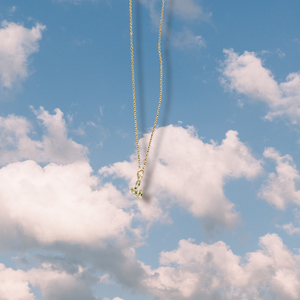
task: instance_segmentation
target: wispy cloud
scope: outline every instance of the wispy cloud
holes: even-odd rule
[[[172,9],[174,13],[183,19],[188,20],[194,20],[209,21],[211,17],[211,15],[213,14],[204,12],[202,7],[194,0],[167,0],[167,4],[169,9]]]
[[[202,7],[194,0],[167,0],[166,2],[165,9],[170,13],[185,21],[195,21],[195,20],[207,22],[210,21],[211,13],[204,12]],[[172,44],[183,49],[186,48],[200,48],[206,46],[204,39],[201,35],[194,35],[190,29],[185,28],[185,29],[176,33],[172,39]],[[159,27],[160,17],[160,12],[161,6],[157,3],[161,4],[161,1],[155,0],[140,0],[140,2],[147,6],[150,12],[150,16],[153,23],[157,28]]]
[[[17,7],[15,6],[13,6],[9,8],[8,11],[11,15],[12,14],[16,11]]]
[[[185,20],[190,20],[209,21],[212,13],[205,13],[200,5],[194,0],[166,0],[166,9],[172,10],[171,13],[173,13],[179,17]],[[160,18],[160,11],[158,3],[161,4],[161,0],[139,0],[149,8],[150,12],[151,18],[154,24],[158,26]]]
[[[194,35],[192,31],[188,29],[184,29],[183,31],[179,32],[178,31],[173,39],[172,37],[172,44],[182,49],[190,48],[201,48],[206,46],[205,42],[202,36],[200,36]]]
[[[78,5],[85,2],[94,2],[96,3],[100,1],[98,0],[51,0],[55,3],[68,3],[76,5]],[[105,1],[109,1],[111,0],[107,0]]]

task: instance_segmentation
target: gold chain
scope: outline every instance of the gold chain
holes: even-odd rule
[[[138,136],[137,120],[136,113],[136,107],[135,84],[134,62],[133,45],[133,41],[132,18],[132,0],[129,0],[130,22],[130,38],[131,60],[132,79],[133,99],[134,115],[135,129],[136,145],[137,149],[138,163],[137,182],[134,188],[131,188],[131,192],[135,195],[137,195],[141,200],[143,195],[143,190],[137,190],[141,183],[144,174],[145,168],[153,137],[156,126],[162,99],[162,90],[163,70],[163,66],[161,54],[161,35],[163,19],[164,8],[164,4],[165,0],[162,0],[162,5],[160,23],[159,31],[158,48],[158,52],[160,64],[160,87],[159,102],[155,120],[153,128],[151,134],[150,139],[144,161],[142,168],[141,165]]]

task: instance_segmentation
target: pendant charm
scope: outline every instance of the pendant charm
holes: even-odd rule
[[[142,201],[143,194],[143,190],[138,190],[139,186],[140,188],[142,178],[143,178],[144,173],[143,169],[142,169],[137,172],[137,178],[138,178],[136,182],[135,187],[134,187],[130,189],[132,193],[133,194],[140,198]]]

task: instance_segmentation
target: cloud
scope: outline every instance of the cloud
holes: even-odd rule
[[[38,42],[42,37],[42,32],[47,26],[37,23],[35,27],[28,29],[18,24],[11,22],[3,21],[1,24],[2,28],[0,28],[0,86],[8,89],[12,89],[14,85],[25,79],[28,75],[28,68],[29,62],[28,60],[31,55],[39,50],[39,46]]]
[[[239,300],[266,299],[265,294],[269,295],[273,299],[278,299],[295,300],[300,298],[300,255],[295,255],[283,244],[281,239],[275,234],[268,234],[260,238],[259,245],[261,249],[246,254],[244,259],[234,254],[224,242],[220,241],[210,245],[202,242],[198,245],[193,243],[193,240],[180,240],[178,249],[168,252],[162,252],[160,256],[160,267],[152,270],[147,266],[143,267],[148,271],[148,277],[143,281],[144,287],[149,293],[167,300],[191,299],[224,299]]]
[[[281,228],[285,230],[287,234],[291,235],[295,234],[299,234],[300,236],[300,227],[295,227],[291,221],[289,224],[286,224],[282,225],[282,226],[277,224],[276,226],[277,228]],[[300,225],[300,211],[296,208],[294,208],[293,211],[295,218],[294,222]]]
[[[11,268],[7,268],[2,264],[0,264],[0,283],[1,281],[0,289],[1,299],[10,300],[37,300],[31,291],[29,284],[39,288],[43,297],[50,300],[65,300],[69,299],[76,300],[96,300],[96,298],[93,294],[89,286],[84,278],[84,271],[79,265],[78,270],[75,274],[68,274],[67,272],[53,269],[52,265],[43,264],[39,269],[34,268],[28,271],[18,270],[14,270]]]
[[[243,300],[261,299],[276,299],[295,300],[300,298],[300,255],[293,254],[283,243],[280,237],[276,234],[267,234],[259,239],[259,249],[248,253],[243,257],[234,254],[227,244],[221,241],[211,244],[203,243],[197,244],[191,239],[179,241],[178,248],[172,251],[164,251],[160,253],[159,267],[154,269],[137,260],[135,250],[131,248],[118,249],[111,246],[105,249],[77,248],[70,248],[66,256],[61,258],[55,255],[52,262],[43,262],[40,267],[26,270],[16,270],[0,265],[0,278],[3,283],[0,288],[10,296],[19,293],[21,299],[32,300],[30,291],[29,284],[39,288],[45,298],[53,300],[82,299],[95,300],[90,288],[98,281],[95,271],[109,270],[109,272],[119,283],[135,292],[146,293],[167,300],[220,299]],[[92,265],[92,269],[88,269],[85,264]],[[71,270],[68,266],[70,261],[73,266]],[[8,300],[17,299],[9,296]],[[12,289],[18,285],[19,289]]]
[[[195,2],[195,0],[167,0],[166,2],[165,9],[167,10],[169,9],[173,13],[179,17],[184,20],[192,20],[209,21],[212,13],[205,13],[200,5]],[[150,16],[154,24],[158,27],[159,25],[160,19],[161,5],[161,1],[155,0],[140,0],[140,2],[147,6],[150,11]],[[159,5],[156,4],[159,3]]]
[[[67,137],[67,130],[63,114],[59,109],[55,109],[55,114],[51,115],[41,107],[40,107],[39,111],[33,111],[41,122],[42,127],[45,133],[44,134],[41,141],[31,139],[30,136],[33,132],[33,126],[26,118],[18,116],[12,115],[5,117],[0,117],[0,164],[4,165],[11,162],[14,162],[26,159],[32,159],[39,162],[71,163],[78,160],[84,160],[87,152],[87,148],[78,144],[71,139]]]
[[[78,144],[72,140],[67,138],[67,131],[65,121],[63,118],[63,113],[58,108],[54,110],[56,115],[51,115],[41,106],[39,111],[34,111],[38,119],[42,121],[42,123],[46,130],[47,134],[43,136],[43,147],[45,154],[45,156],[51,158],[51,161],[56,162],[64,163],[65,162],[71,162],[82,159],[83,155],[87,153],[87,148],[82,146]]]
[[[89,245],[95,247],[103,246],[103,241],[116,238],[123,235],[126,229],[130,227],[132,215],[125,211],[128,204],[120,192],[110,184],[99,186],[98,178],[91,175],[92,170],[87,161],[79,161],[72,164],[64,165],[49,164],[43,168],[33,161],[28,161],[13,163],[0,169],[0,222],[1,226],[0,237],[2,247],[6,248],[23,247],[32,247],[38,245],[47,245],[59,242],[63,243]],[[21,244],[16,246],[16,241]]]
[[[193,240],[181,240],[177,249],[160,253],[160,267],[154,269],[137,259],[135,249],[143,243],[139,233],[140,228],[131,228],[136,219],[156,221],[168,216],[168,206],[179,204],[196,217],[207,219],[205,225],[208,231],[218,226],[231,227],[239,220],[239,214],[235,212],[234,205],[226,198],[223,188],[229,180],[243,177],[250,180],[262,172],[261,162],[254,158],[249,148],[239,140],[237,131],[228,131],[220,144],[213,141],[206,143],[199,139],[193,127],[184,128],[171,125],[156,130],[143,183],[146,195],[152,202],[142,201],[118,190],[110,183],[103,184],[99,178],[93,175],[93,170],[82,154],[83,147],[68,139],[63,113],[57,108],[52,116],[41,107],[35,114],[45,130],[42,141],[34,141],[28,136],[32,131],[32,124],[24,117],[10,116],[0,119],[3,144],[3,153],[12,151],[15,160],[27,160],[10,163],[0,169],[0,243],[2,251],[36,249],[34,269],[29,258],[25,270],[8,268],[0,263],[0,296],[5,295],[7,300],[35,300],[32,287],[38,288],[45,299],[54,300],[96,300],[92,287],[99,282],[106,284],[115,282],[135,292],[145,293],[168,300],[185,299],[264,299],[265,292],[279,299],[298,299],[300,295],[299,268],[300,257],[291,253],[276,234],[268,234],[260,239],[260,250],[246,254],[245,259],[235,255],[225,243],[221,241],[210,245],[205,243],[194,244]],[[130,161],[119,162],[100,170],[100,174],[126,178],[132,187],[135,182],[137,159],[133,154]],[[47,157],[64,163],[51,163],[41,168],[37,161],[42,157]],[[275,157],[280,163],[288,161],[292,167],[292,160],[273,151],[268,157]],[[145,146],[150,138],[148,133],[139,142]],[[59,149],[68,149],[67,156],[62,155]],[[73,157],[70,162],[66,162],[66,156]],[[146,150],[141,146],[142,158]],[[117,296],[112,300],[123,300]],[[29,161],[28,156],[35,154]],[[283,168],[289,173],[289,168]]]
[[[90,288],[98,281],[94,271],[109,269],[111,274],[119,283],[135,292],[146,293],[167,300],[220,299],[243,300],[262,299],[276,299],[295,300],[300,298],[300,255],[293,254],[283,243],[280,237],[276,234],[267,234],[259,239],[259,249],[248,253],[243,257],[234,254],[227,244],[221,241],[211,244],[203,243],[197,244],[191,239],[179,241],[178,248],[172,251],[164,251],[160,253],[159,266],[156,270],[135,259],[135,250],[131,248],[119,250],[114,247],[96,250],[88,249],[80,249],[77,254],[76,247],[69,251],[64,258],[60,259],[57,255],[52,257],[61,265],[51,262],[43,262],[40,267],[26,270],[16,270],[0,265],[0,279],[2,283],[0,290],[6,292],[11,298],[7,297],[8,300],[15,300],[12,295],[20,294],[20,299],[32,300],[29,284],[39,288],[45,298],[53,300],[82,299],[95,300]],[[70,260],[73,265],[72,269],[65,268]],[[92,265],[91,271],[83,264]]]
[[[31,284],[35,286],[39,287],[43,296],[47,299],[56,300],[64,300],[68,299],[77,300],[94,300],[98,299],[94,296],[90,287],[91,283],[86,277],[86,272],[82,267],[78,266],[78,271],[74,274],[70,274],[64,271],[52,269],[54,266],[45,264],[38,269],[33,269],[28,272],[28,279]]]
[[[298,227],[299,228],[294,227],[292,223],[288,223],[290,224],[285,224],[281,226],[287,233],[287,234],[291,235],[296,234],[300,234],[300,228]]]
[[[27,279],[26,272],[22,270],[14,270],[11,268],[6,268],[4,264],[0,263],[0,294],[2,299],[11,300],[36,300],[35,296],[31,291],[29,287]]]
[[[273,148],[266,148],[263,154],[265,158],[269,158],[275,161],[277,165],[276,168],[276,174],[271,172],[268,176],[268,179],[265,185],[263,185],[259,193],[259,197],[274,205],[278,209],[284,210],[288,204],[293,203],[300,205],[300,191],[296,189],[296,183],[300,181],[300,176],[294,164],[291,156],[289,155],[280,156],[280,153]]]
[[[171,201],[187,209],[192,215],[206,219],[205,225],[207,230],[211,230],[217,226],[232,227],[239,219],[239,214],[235,212],[234,205],[225,197],[223,187],[227,181],[233,178],[245,177],[249,179],[256,177],[262,170],[260,162],[253,157],[249,149],[238,139],[236,131],[228,131],[224,140],[219,146],[213,141],[204,144],[197,136],[193,126],[186,129],[170,125],[163,128],[158,128],[155,133],[155,137],[152,144],[145,175],[143,181],[145,198],[155,194],[150,205],[145,201],[137,201],[139,207],[144,218],[153,221],[161,218],[166,209],[162,209],[162,204]],[[137,163],[136,156],[132,156],[130,162],[125,161],[116,163],[109,167],[103,167],[99,172],[104,175],[113,175],[130,180],[130,186],[134,185],[136,178],[134,178],[137,171]],[[147,133],[140,141],[140,145],[146,145],[150,139]],[[144,158],[144,152],[142,147],[140,156]]]
[[[204,39],[203,40],[202,36],[195,36],[190,30],[186,29],[181,32],[178,32],[175,37],[172,40],[173,45],[183,49],[186,48],[201,48],[206,46]]]
[[[176,14],[183,19],[188,20],[194,20],[196,19],[204,21],[208,21],[211,17],[211,13],[204,13],[202,7],[198,4],[197,4],[195,0],[183,0],[185,1],[179,0],[171,0],[167,1],[169,8],[172,8],[175,14]]]
[[[231,90],[257,100],[261,101],[267,104],[270,110],[265,118],[271,121],[276,117],[281,116],[287,116],[294,123],[298,123],[300,116],[300,73],[290,73],[286,78],[285,82],[279,83],[275,81],[273,73],[262,65],[262,61],[255,53],[246,51],[241,55],[239,55],[232,50],[234,49],[224,50],[224,52],[226,57],[221,70],[223,76],[222,83]]]
[[[276,51],[278,55],[280,58],[284,58],[286,55],[282,50],[278,48]]]
[[[10,14],[14,13],[16,11],[17,7],[15,6],[13,6],[9,8],[8,11]]]
[[[105,273],[107,274],[105,274],[99,278],[99,283],[110,284],[111,283],[109,279],[109,274]]]

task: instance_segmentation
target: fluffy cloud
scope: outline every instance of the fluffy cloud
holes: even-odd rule
[[[232,50],[234,49],[224,50],[226,57],[223,65],[222,72],[223,78],[222,82],[226,87],[239,93],[244,94],[251,98],[264,102],[268,105],[270,111],[265,117],[271,121],[274,117],[287,115],[293,123],[298,123],[300,116],[300,73],[292,73],[287,76],[285,82],[279,83],[275,81],[274,76],[271,71],[263,67],[261,59],[257,57],[256,53],[245,51],[243,55],[239,55]]]
[[[219,146],[216,142],[204,143],[198,138],[193,127],[187,129],[170,125],[166,127],[157,129],[155,138],[152,144],[145,175],[143,182],[145,199],[149,199],[150,195],[156,195],[156,198],[152,198],[152,203],[148,206],[147,201],[137,202],[144,217],[150,219],[156,219],[160,217],[161,209],[158,203],[162,203],[165,199],[172,199],[197,217],[204,217],[208,220],[205,224],[207,230],[212,230],[215,226],[224,225],[230,227],[239,219],[239,214],[235,212],[234,205],[224,195],[223,187],[227,179],[245,177],[249,179],[253,178],[261,172],[261,164],[251,154],[250,150],[239,140],[235,131],[228,131],[225,138]],[[137,163],[136,156],[132,156],[130,162],[120,162],[108,167],[104,167],[100,170],[101,174],[108,175],[113,174],[131,181],[130,186],[134,186]],[[146,145],[150,139],[147,133],[140,141],[140,145]],[[141,157],[144,157],[143,147]]]
[[[39,50],[39,46],[38,42],[42,37],[42,31],[47,27],[38,23],[35,27],[28,29],[18,24],[11,22],[3,21],[1,24],[2,28],[0,30],[0,85],[5,88],[12,89],[13,85],[24,79],[28,76],[28,59],[30,55]]]
[[[41,141],[32,140],[29,135],[33,133],[33,126],[26,118],[13,115],[10,115],[6,117],[0,117],[0,164],[4,165],[5,164],[26,159],[33,159],[38,162],[71,163],[78,160],[83,160],[87,151],[87,148],[78,144],[71,139],[67,137],[67,131],[65,121],[63,118],[63,114],[59,109],[55,109],[55,114],[51,115],[41,107],[39,111],[35,111],[36,116],[41,122],[45,133]]]
[[[99,189],[97,177],[91,175],[92,170],[88,162],[81,161],[66,165],[49,164],[43,168],[33,161],[25,161],[10,164],[0,169],[0,222],[1,226],[0,237],[2,247],[7,248],[15,246],[15,241],[19,241],[22,245],[31,247],[38,244],[49,244],[57,242],[98,246],[105,240],[112,239],[124,233],[125,229],[130,227],[132,215],[122,210],[127,204],[121,193],[110,184],[106,184]]]
[[[285,209],[289,203],[294,203],[300,205],[300,191],[296,189],[296,183],[300,181],[300,177],[299,173],[296,168],[290,155],[280,156],[280,153],[273,148],[267,148],[264,152],[264,157],[272,159],[276,162],[276,174],[271,172],[268,176],[268,180],[266,184],[262,187],[259,193],[259,197],[266,200],[271,204],[275,205],[276,209]]]
[[[191,299],[232,299],[230,300],[275,299],[295,300],[300,298],[300,255],[295,255],[283,244],[281,239],[275,234],[268,234],[260,238],[259,245],[262,248],[254,252],[247,253],[244,259],[234,254],[224,242],[220,241],[210,245],[203,243],[197,245],[192,243],[192,240],[180,240],[178,249],[170,252],[162,252],[160,258],[160,267],[151,271],[150,267],[144,266],[147,271],[149,276],[143,281],[144,287],[150,293],[167,300]]]
[[[67,137],[67,131],[62,112],[57,108],[54,115],[50,114],[41,107],[39,111],[34,111],[45,132],[41,141],[32,140],[29,136],[33,129],[31,123],[25,118],[12,115],[5,118],[0,116],[0,139],[1,143],[0,160],[5,166],[0,169],[0,222],[1,226],[0,237],[1,244],[3,248],[30,247],[40,244],[47,245],[59,242],[72,244],[99,245],[105,240],[112,239],[122,235],[130,226],[132,214],[125,211],[128,207],[128,203],[122,194],[111,184],[100,185],[98,177],[91,175],[93,171],[83,154],[88,150]],[[43,168],[37,162],[48,162],[52,162]],[[8,163],[12,161],[20,162]]]
[[[6,268],[3,264],[0,264],[0,291],[1,299],[10,300],[37,300],[29,287],[26,274],[23,270],[14,270],[10,268]]]

